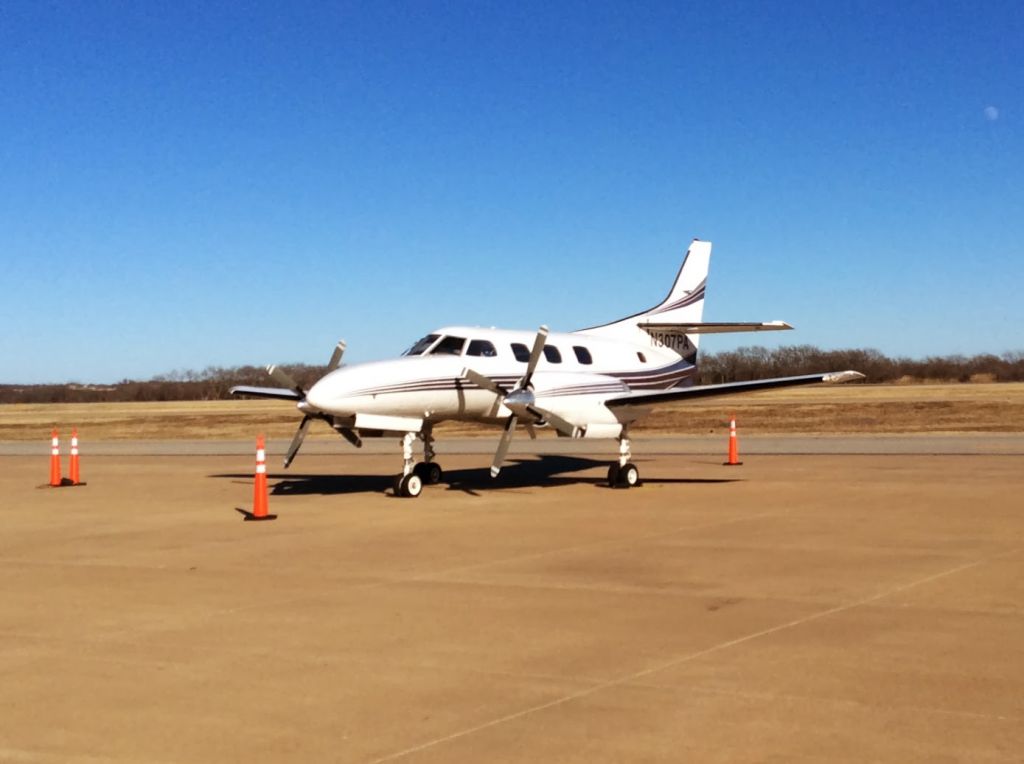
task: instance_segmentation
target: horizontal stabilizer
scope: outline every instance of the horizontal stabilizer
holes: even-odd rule
[[[230,394],[234,396],[244,396],[275,399],[298,401],[302,398],[297,391],[286,388],[255,387],[249,386],[235,386],[230,389]]]
[[[666,334],[684,334],[688,335],[772,331],[794,329],[791,325],[782,321],[731,323],[659,323],[642,321],[638,323],[639,327],[651,333]]]
[[[603,403],[610,408],[643,405],[647,406],[659,403],[733,394],[785,387],[821,383],[843,383],[863,379],[864,375],[855,371],[843,371],[750,381],[696,386],[651,392],[641,391],[609,398]]]

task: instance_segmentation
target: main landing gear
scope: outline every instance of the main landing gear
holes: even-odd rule
[[[628,433],[625,429],[619,439],[619,459],[608,468],[608,483],[611,487],[624,489],[639,485],[639,469],[630,462],[631,454]]]
[[[424,485],[432,485],[440,482],[443,474],[441,468],[434,460],[435,455],[431,428],[427,425],[421,433],[406,433],[402,439],[403,455],[403,472],[396,476],[393,487],[394,495],[409,498],[418,497],[422,492]],[[413,453],[413,443],[417,437],[422,437],[424,444],[424,460],[420,462],[414,462]]]

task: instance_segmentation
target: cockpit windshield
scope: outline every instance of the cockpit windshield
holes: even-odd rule
[[[431,355],[438,354],[442,354],[461,355],[465,339],[464,337],[459,337],[448,335],[443,338],[430,352]]]
[[[404,356],[414,356],[421,355],[437,341],[440,336],[439,334],[429,334],[416,342],[416,343],[403,353]]]

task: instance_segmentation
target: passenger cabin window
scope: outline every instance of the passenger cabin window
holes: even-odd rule
[[[415,344],[402,354],[406,356],[414,356],[423,354],[439,337],[441,335],[435,334],[430,334],[417,341]]]
[[[463,346],[465,343],[465,338],[453,336],[445,336],[430,352],[430,354],[440,354],[461,355]]]
[[[514,356],[517,361],[525,363],[529,361],[530,351],[526,345],[521,343],[512,343],[511,348]]]
[[[642,363],[646,363],[647,361],[646,357],[645,357],[644,353],[638,351],[637,354],[638,358]]]
[[[496,347],[491,342],[486,340],[475,339],[470,341],[466,354],[468,356],[497,357]]]
[[[585,365],[589,365],[593,363],[592,357],[588,349],[582,346],[573,346],[573,350],[579,363]]]
[[[554,364],[561,363],[562,360],[560,352],[557,347],[550,345],[545,345],[543,349],[544,355],[548,362]]]

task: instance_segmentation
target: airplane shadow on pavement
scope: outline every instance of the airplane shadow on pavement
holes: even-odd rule
[[[440,485],[424,487],[425,491],[444,489],[479,495],[507,489],[544,488],[581,484],[591,484],[597,488],[610,490],[605,474],[610,461],[562,455],[542,455],[508,460],[497,478],[491,478],[489,467],[445,470]],[[270,493],[275,496],[324,495],[391,492],[395,474],[352,474],[340,475],[289,473],[268,474]],[[738,482],[739,478],[651,478],[643,476],[643,461],[638,458],[637,462],[641,469],[641,484],[697,484]],[[250,474],[232,473],[212,475],[208,477],[239,480],[252,479]],[[571,475],[589,470],[599,470],[598,475]],[[443,465],[443,458],[438,460]]]

